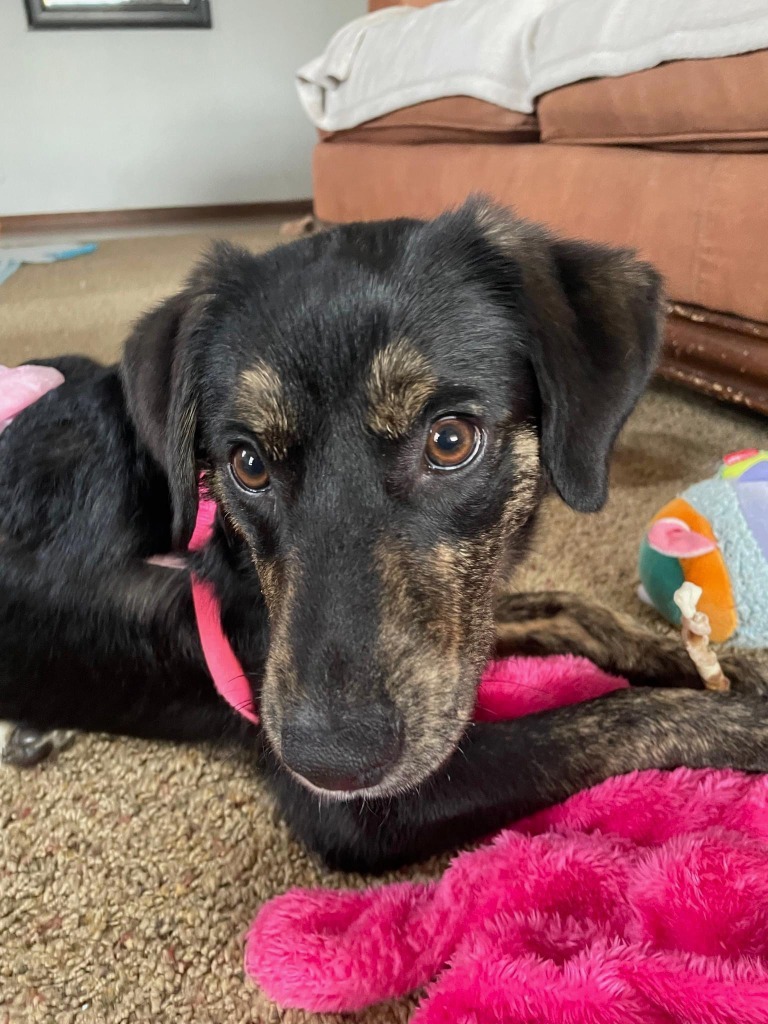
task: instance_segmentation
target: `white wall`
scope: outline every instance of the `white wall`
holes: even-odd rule
[[[320,51],[336,28],[365,11],[365,0],[210,0],[214,27],[210,30],[68,30],[28,31],[23,0],[0,0],[0,215],[275,201],[311,196],[310,155],[315,136],[298,103],[293,83],[294,69]]]

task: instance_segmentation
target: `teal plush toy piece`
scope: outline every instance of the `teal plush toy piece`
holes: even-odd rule
[[[716,476],[689,487],[683,494],[666,505],[653,518],[639,549],[640,597],[652,605],[674,625],[681,626],[681,612],[672,598],[684,582],[695,584],[703,590],[697,608],[708,617],[713,642],[729,642],[742,647],[768,647],[768,452],[751,449],[726,456]]]

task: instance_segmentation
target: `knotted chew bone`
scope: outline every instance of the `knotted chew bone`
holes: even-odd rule
[[[730,682],[723,672],[715,651],[710,647],[709,640],[711,629],[707,615],[696,609],[703,590],[692,582],[686,582],[673,594],[673,600],[682,613],[682,638],[687,651],[705,686],[709,690],[721,691],[730,690]]]

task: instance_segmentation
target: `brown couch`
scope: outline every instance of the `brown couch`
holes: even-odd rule
[[[580,82],[541,96],[535,116],[517,114],[468,97],[452,97],[410,107],[344,132],[322,135],[314,159],[314,210],[319,219],[333,222],[401,216],[430,216],[463,200],[471,192],[482,191],[562,233],[635,248],[663,271],[671,301],[662,376],[768,414],[768,50],[725,58],[673,62],[627,76]]]

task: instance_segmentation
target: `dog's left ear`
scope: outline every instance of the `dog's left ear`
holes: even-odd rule
[[[236,245],[219,241],[198,264],[179,293],[163,302],[139,319],[125,345],[121,369],[121,377],[128,411],[140,439],[167,475],[173,511],[172,535],[175,548],[185,547],[193,531],[198,503],[198,462],[206,456],[200,449],[198,418],[213,336],[225,307],[243,301],[243,296],[256,287],[255,255]]]
[[[128,412],[141,441],[166,473],[173,511],[172,537],[175,548],[185,547],[193,531],[198,502],[198,416],[204,357],[212,320],[211,309],[223,280],[241,255],[234,248],[220,243],[195,269],[182,290],[161,303],[138,320],[124,347],[121,374]]]
[[[499,209],[477,201],[469,206],[485,238],[503,260],[514,267],[516,306],[522,305],[529,324],[529,358],[539,390],[542,458],[552,483],[565,502],[578,511],[597,511],[607,498],[609,459],[615,438],[644,389],[655,366],[661,338],[662,312],[661,278],[651,266],[636,259],[632,253],[583,242],[558,240],[539,227],[517,219]]]

